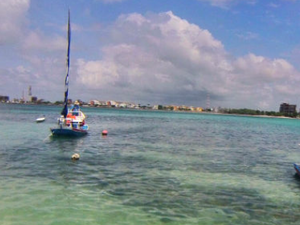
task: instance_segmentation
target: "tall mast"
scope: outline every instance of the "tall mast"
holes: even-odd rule
[[[70,9],[68,12],[68,23],[67,40],[67,49],[66,66],[66,70],[65,85],[64,102],[64,106],[62,111],[61,114],[62,115],[66,118],[68,111],[68,94],[69,76],[70,58],[70,49],[71,35],[70,18]]]

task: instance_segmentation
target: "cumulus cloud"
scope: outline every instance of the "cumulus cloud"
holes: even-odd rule
[[[294,70],[293,66],[286,61],[282,59],[276,59],[272,60],[261,56],[257,56],[253,54],[250,54],[246,56],[236,59],[233,63],[234,68],[236,73],[241,75],[239,77],[240,83],[246,83],[250,85],[252,83],[257,83],[259,80],[259,83],[274,82],[280,82],[287,79],[293,79],[293,75],[297,72]]]
[[[211,102],[217,105],[232,107],[239,105],[243,107],[271,107],[278,104],[278,99],[282,94],[287,95],[291,94],[288,90],[298,79],[299,74],[291,64],[282,59],[271,59],[253,54],[249,54],[242,57],[236,58],[226,52],[221,42],[213,37],[211,33],[178,17],[171,12],[156,14],[151,14],[144,16],[137,14],[122,15],[109,30],[111,43],[101,49],[103,55],[102,59],[91,61],[80,59],[77,63],[77,82],[95,90],[107,90],[106,94],[124,99],[143,99],[151,102],[175,104],[189,104],[205,106],[206,96],[210,95]]]
[[[0,3],[0,34],[1,32],[0,39],[0,45],[3,45],[8,43],[12,43],[18,39],[21,35],[23,27],[23,25],[27,23],[26,15],[29,8],[30,2],[30,0],[1,0]]]
[[[104,88],[101,85],[118,88],[123,88],[130,95],[147,95],[155,93],[158,96],[165,96],[175,94],[180,90],[182,92],[203,91],[195,84],[195,80],[202,85],[201,80],[198,80],[197,74],[201,68],[203,75],[210,79],[209,73],[205,74],[204,72],[213,70],[214,67],[222,63],[222,56],[225,52],[221,43],[213,38],[210,33],[173,15],[173,13],[170,12],[157,15],[151,15],[147,18],[138,14],[134,14],[121,16],[111,29],[112,44],[103,49],[104,56],[103,60],[91,62],[79,61],[78,81],[94,88]],[[216,57],[211,58],[213,52]]]

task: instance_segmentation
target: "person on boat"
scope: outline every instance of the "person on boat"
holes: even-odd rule
[[[85,124],[85,120],[83,120],[83,121],[79,123],[80,127],[84,126]]]
[[[79,105],[78,107],[78,101],[76,101],[74,105],[71,105],[69,109],[69,113],[67,115],[67,120],[66,122],[68,126],[70,125],[72,120],[76,118],[76,113],[74,114],[73,112],[77,112],[78,110]]]
[[[74,106],[72,110],[73,111],[79,111],[80,107],[79,109],[79,102],[77,101],[75,101]]]
[[[62,127],[65,123],[65,120],[63,114],[58,120],[58,124],[60,127],[61,129]]]

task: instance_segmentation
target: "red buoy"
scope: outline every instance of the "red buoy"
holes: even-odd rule
[[[102,133],[102,135],[107,135],[108,134],[107,130],[103,130]]]

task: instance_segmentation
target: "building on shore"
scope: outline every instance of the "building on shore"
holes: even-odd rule
[[[296,107],[298,106],[286,103],[282,103],[280,106],[279,112],[285,114],[289,115],[297,113]]]
[[[8,102],[9,100],[9,96],[0,96],[0,102]]]
[[[39,99],[35,96],[31,96],[30,102],[32,103],[36,103],[38,100]]]

